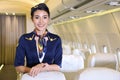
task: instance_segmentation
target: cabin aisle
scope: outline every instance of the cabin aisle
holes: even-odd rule
[[[13,65],[4,65],[4,66],[0,72],[0,80],[17,80],[17,75],[15,74],[17,74],[15,69]]]

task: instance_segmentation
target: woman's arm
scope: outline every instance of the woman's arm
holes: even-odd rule
[[[29,75],[34,77],[35,76],[41,72],[48,71],[59,71],[60,69],[60,67],[58,65],[54,64],[50,65],[47,63],[43,63],[39,64],[31,68],[24,66],[19,66],[15,67],[16,69],[16,71],[23,73],[28,73]]]
[[[29,73],[31,69],[31,68],[23,66],[19,66],[15,67],[17,72],[25,73]]]
[[[48,71],[59,71],[60,69],[60,67],[58,65],[54,64],[49,65],[48,63],[43,63],[39,64],[31,68],[29,74],[30,75],[34,77],[35,76],[41,72]]]

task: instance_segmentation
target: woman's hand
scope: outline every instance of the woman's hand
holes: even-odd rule
[[[45,71],[52,71],[50,69],[50,65],[48,63],[44,63],[44,66],[42,70]]]
[[[32,67],[29,73],[29,75],[34,77],[38,75],[37,74],[41,73],[39,72],[48,71],[59,71],[60,69],[60,67],[58,65],[54,64],[50,65],[47,63],[42,63],[37,65],[33,67]]]
[[[45,65],[42,63],[37,65],[33,67],[32,67],[29,73],[29,75],[33,77],[38,76],[36,75],[42,71],[44,70],[42,70]]]
[[[60,67],[59,66],[55,64],[49,65],[48,63],[44,63],[44,66],[42,70],[45,71],[59,71],[60,69]]]

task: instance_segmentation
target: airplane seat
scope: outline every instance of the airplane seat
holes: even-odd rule
[[[21,80],[23,73],[19,72],[15,72],[17,73],[17,80]]]
[[[32,77],[26,73],[27,74],[25,74],[18,72],[17,73],[17,80],[62,80],[66,80],[66,79],[63,73],[58,71],[50,71],[46,72],[42,72],[37,75],[38,76]],[[26,63],[26,58],[25,56],[25,61],[24,65],[26,65],[27,61]],[[59,79],[58,78],[59,76]]]
[[[115,55],[117,55],[118,61],[119,69],[118,69],[120,72],[120,52],[119,52]]]
[[[64,74],[66,78],[66,80],[74,80],[75,76],[77,75],[80,70],[84,69],[84,61],[82,57],[83,56],[73,55],[63,55],[62,66],[61,70]]]
[[[95,68],[87,68],[85,69],[81,72],[79,74],[76,79],[77,80],[120,80],[120,72],[117,71],[109,68],[105,68],[101,67],[102,68],[98,67],[97,68],[93,67]]]
[[[97,53],[95,54],[91,54],[88,58],[87,63],[87,67],[105,67],[113,69],[118,70],[118,63],[117,56],[114,54],[109,53],[107,54],[101,53]]]
[[[84,54],[84,59],[88,59],[87,58],[90,54],[89,50],[87,49],[80,49],[80,52]]]
[[[86,69],[87,65],[87,60],[89,56],[90,55],[92,54],[88,51],[90,50],[84,49],[80,49],[80,52],[84,54],[84,66]]]
[[[32,77],[26,73],[25,75],[24,73],[21,79],[22,80],[66,80],[66,79],[63,73],[58,71],[50,71],[46,72],[42,72],[37,75],[38,76]]]
[[[82,57],[83,56],[73,55],[63,55],[62,64],[62,66],[61,71],[66,72],[72,72],[77,71],[84,68],[84,61]]]
[[[85,59],[85,57],[84,53],[77,48],[75,48],[74,50],[73,48],[72,54],[75,55],[82,56],[83,59]]]
[[[65,45],[65,44],[62,46],[63,50],[63,54],[68,54],[68,55],[72,53],[72,51],[70,45]]]

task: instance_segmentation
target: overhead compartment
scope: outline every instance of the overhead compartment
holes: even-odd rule
[[[83,5],[91,1],[94,1],[92,0],[61,0],[62,4],[64,7],[65,8],[78,8],[78,7]]]
[[[75,9],[76,9],[94,0],[53,0],[53,3],[51,3],[51,4],[53,4],[53,6],[51,6],[52,8],[51,8],[51,18],[52,20],[61,16],[61,15],[65,14]],[[53,4],[53,3],[56,3],[56,4]],[[50,4],[50,3],[49,4]]]

